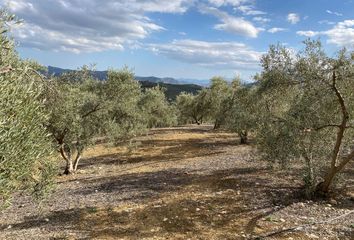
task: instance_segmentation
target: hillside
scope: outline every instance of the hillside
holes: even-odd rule
[[[147,77],[135,76],[135,79],[139,81],[143,88],[151,88],[158,85],[166,89],[166,95],[167,99],[171,100],[175,100],[177,95],[178,95],[182,92],[190,93],[195,94],[202,89],[202,85],[183,83],[173,78],[160,78],[152,76],[151,77]],[[48,72],[45,74],[57,76],[70,71],[74,71],[76,70],[64,69],[51,66],[48,66]],[[107,71],[92,71],[92,75],[96,78],[100,80],[105,80],[107,77]]]
[[[190,93],[195,94],[200,90],[202,89],[202,87],[198,85],[192,84],[174,84],[164,83],[160,82],[158,83],[147,81],[140,81],[141,84],[143,88],[151,88],[158,85],[166,89],[165,93],[168,100],[175,100],[178,95],[182,92]]]

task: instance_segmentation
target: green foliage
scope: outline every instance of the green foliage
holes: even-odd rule
[[[157,127],[166,127],[176,125],[177,121],[176,111],[175,107],[168,102],[166,98],[164,93],[165,89],[163,89],[158,86],[148,89],[146,89],[140,101],[140,106],[144,114],[144,118],[147,122],[147,126],[150,128]]]
[[[200,124],[208,120],[214,120],[215,128],[219,128],[225,121],[226,114],[229,109],[229,100],[231,93],[231,88],[227,81],[220,77],[215,77],[211,79],[210,88],[205,88],[199,91],[197,95],[185,93],[180,94],[176,99],[177,107],[179,111],[179,123],[187,123],[192,122],[198,124]]]
[[[248,143],[248,138],[249,132],[255,129],[257,118],[256,111],[257,113],[256,96],[256,88],[251,86],[242,85],[239,79],[237,77],[231,84],[232,92],[228,99],[224,101],[225,115],[226,128],[238,134],[240,138],[241,143]]]
[[[189,93],[181,93],[181,94],[177,96],[176,102],[176,106],[178,111],[178,122],[181,124],[191,123],[202,124],[204,119],[207,115],[208,109],[205,104],[206,103],[205,98],[206,100],[206,92],[204,89],[200,91],[198,95],[194,95]]]
[[[50,146],[48,143],[48,135],[45,129],[44,125],[48,117],[44,108],[42,94],[44,90],[44,83],[39,75],[36,71],[38,65],[31,62],[21,60],[16,54],[13,41],[6,36],[7,28],[7,24],[16,20],[14,16],[8,14],[3,9],[0,13],[0,27],[1,31],[0,38],[0,144],[0,204],[4,204],[8,200],[12,193],[18,190],[24,190],[35,192],[35,196],[39,197],[48,192],[49,187],[52,185],[52,178],[54,170],[53,164],[50,159]]]
[[[139,83],[135,81],[133,73],[126,68],[119,71],[110,70],[108,74],[108,80],[104,82],[94,79],[90,73],[92,70],[88,67],[84,66],[81,70],[66,73],[57,78],[53,78],[50,82],[51,86],[46,93],[46,106],[50,116],[47,126],[53,137],[59,151],[67,163],[65,173],[70,173],[77,170],[78,164],[85,148],[94,142],[95,137],[107,136],[114,144],[131,138],[142,133],[145,129],[145,124],[142,112],[138,105],[141,98],[141,91]],[[76,154],[75,158],[71,157]]]
[[[46,92],[46,106],[47,110],[50,114],[50,117],[47,123],[47,127],[59,146],[64,147],[67,151],[69,157],[74,151],[74,150],[79,152],[88,145],[93,137],[100,133],[102,121],[101,120],[100,115],[103,103],[91,85],[97,85],[90,77],[85,68],[82,71],[66,74],[59,78],[53,78],[49,83],[49,87]]]
[[[158,83],[146,81],[140,81],[140,83],[143,89],[146,89],[155,87],[159,86],[165,90],[164,92],[168,101],[171,102],[175,102],[178,95],[182,93],[182,92],[194,94],[197,94],[202,88],[201,86],[193,84],[176,84],[162,83]]]
[[[110,70],[108,74],[107,82],[103,85],[104,93],[104,97],[107,109],[106,119],[108,122],[108,128],[105,133],[116,143],[120,141],[129,139],[142,133],[146,130],[145,120],[142,112],[138,105],[142,95],[141,87],[138,81],[135,80],[133,72],[126,68],[119,71]]]
[[[258,103],[259,115],[259,124],[258,139],[259,147],[268,159],[275,163],[279,163],[286,167],[291,167],[291,162],[301,160],[306,168],[304,179],[311,193],[316,190],[316,184],[322,181],[319,177],[323,179],[325,185],[318,185],[326,192],[334,177],[352,158],[352,141],[354,132],[351,126],[352,121],[354,94],[352,90],[354,86],[353,56],[345,50],[339,52],[337,58],[328,58],[322,48],[320,42],[314,41],[305,41],[305,50],[295,55],[282,46],[272,46],[269,51],[262,59],[263,71],[259,79],[259,93],[261,97]]]
[[[228,100],[231,94],[231,90],[230,86],[226,80],[221,77],[213,77],[211,80],[210,88],[208,89],[207,96],[208,100],[206,101],[208,102],[209,116],[214,122],[214,128],[218,128],[225,123],[225,119],[226,115],[229,110]]]

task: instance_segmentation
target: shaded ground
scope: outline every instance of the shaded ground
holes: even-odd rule
[[[302,224],[309,224],[345,214],[354,209],[354,201],[344,193],[329,202],[313,202],[303,200],[300,196],[299,169],[292,173],[272,170],[268,169],[266,164],[254,159],[255,154],[250,146],[240,146],[233,134],[212,131],[209,126],[151,130],[149,135],[139,138],[130,146],[110,147],[99,145],[89,150],[81,164],[79,174],[59,177],[57,191],[39,207],[32,203],[28,196],[17,197],[12,207],[0,214],[0,239],[251,239],[264,234]],[[267,239],[354,239],[354,215],[347,216],[328,223],[310,226],[298,231],[279,234]],[[353,168],[346,171],[348,178],[347,194],[354,191]]]

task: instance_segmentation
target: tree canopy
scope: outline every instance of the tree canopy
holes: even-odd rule
[[[46,193],[48,188],[51,184],[54,166],[50,156],[51,151],[48,142],[48,134],[45,129],[44,125],[48,119],[48,115],[43,104],[45,100],[42,95],[45,88],[45,84],[37,72],[39,65],[33,62],[25,61],[20,59],[14,49],[14,41],[6,35],[8,30],[7,24],[17,22],[15,17],[2,10],[0,13],[0,115],[0,191],[1,201],[3,204],[8,200],[12,193],[18,190],[25,190],[37,193]]]
[[[327,192],[335,177],[354,157],[352,140],[354,136],[352,115],[354,110],[353,106],[354,96],[353,90],[354,86],[353,54],[344,49],[340,51],[336,57],[332,58],[327,56],[322,47],[320,42],[307,40],[305,44],[305,49],[295,55],[281,45],[271,46],[269,51],[262,59],[263,71],[259,79],[259,93],[261,97],[259,104],[259,108],[262,113],[260,117],[259,132],[257,136],[260,148],[272,162],[279,162],[286,166],[293,161],[302,160],[306,167],[305,181],[312,192]]]

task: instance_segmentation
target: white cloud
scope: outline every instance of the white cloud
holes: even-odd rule
[[[153,22],[146,14],[150,12],[183,13],[193,4],[193,0],[178,0],[170,1],[148,0],[132,0],[120,1],[108,0],[104,1],[94,0],[60,0],[56,1],[40,0],[0,0],[0,3],[8,4],[11,11],[21,18],[25,20],[24,24],[14,30],[14,35],[23,47],[37,48],[42,50],[69,51],[77,53],[84,52],[94,52],[108,50],[121,50],[127,45],[136,45],[136,41],[146,38],[150,34],[154,32],[164,30],[163,27]]]
[[[253,6],[247,5],[243,5],[236,8],[236,9],[242,12],[243,14],[248,15],[262,15],[267,14],[267,13],[263,11],[255,10]]]
[[[297,34],[303,36],[309,37],[313,37],[318,35],[322,35],[328,37],[327,43],[334,44],[340,47],[347,47],[353,49],[354,47],[354,20],[345,20],[345,21],[337,23],[334,27],[328,30],[319,32],[315,31],[298,31]]]
[[[170,58],[189,63],[207,67],[211,67],[227,69],[240,70],[258,69],[260,57],[264,53],[255,51],[243,43],[233,42],[215,42],[199,41],[187,39],[182,40],[175,40],[167,44],[150,44],[149,49],[157,54],[166,56]]]
[[[294,13],[289,13],[287,17],[287,21],[291,23],[291,24],[295,24],[299,22],[300,20],[300,16],[298,14]]]
[[[270,22],[271,20],[271,19],[263,17],[258,17],[260,16],[256,17],[253,17],[253,20],[264,24]]]
[[[215,29],[220,30],[226,31],[234,34],[255,38],[259,35],[257,34],[263,29],[257,28],[252,24],[252,23],[248,21],[238,17],[234,17],[225,12],[213,7],[210,7],[203,5],[199,7],[200,12],[206,14],[210,14],[216,17],[220,20],[221,23],[214,26]]]
[[[350,48],[354,48],[354,20],[345,20],[345,21],[337,23],[333,28],[327,31],[323,32],[323,34],[327,36],[329,38],[328,41],[329,43],[337,45],[342,47],[345,46]]]
[[[209,3],[217,7],[225,6],[229,5],[230,6],[238,6],[245,3],[252,2],[254,1],[252,0],[209,0]]]
[[[338,26],[336,27],[340,28],[353,27],[354,25],[354,20],[344,20],[346,21],[340,22],[336,25]]]
[[[336,23],[328,20],[322,20],[317,22],[320,24],[324,24],[333,25]]]
[[[301,36],[312,37],[316,36],[320,34],[320,32],[312,31],[297,31],[296,33]]]
[[[329,11],[331,10],[326,10],[327,13],[333,15],[339,16],[343,16],[343,14],[337,12]]]
[[[268,29],[268,32],[271,33],[275,33],[284,31],[288,31],[286,30],[288,29],[275,27],[273,28]]]

